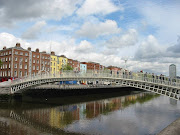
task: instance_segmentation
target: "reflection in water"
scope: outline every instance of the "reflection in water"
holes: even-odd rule
[[[48,106],[43,108],[29,109],[25,108],[17,109],[0,109],[0,130],[3,135],[8,134],[22,135],[29,134],[34,134],[32,135],[41,134],[82,134],[80,133],[87,134],[138,134],[153,134],[157,133],[177,118],[180,117],[180,108],[179,103],[176,102],[176,106],[168,106],[169,101],[168,97],[161,96],[150,93],[140,93],[131,95],[114,98],[78,104],[69,105],[53,107]]]

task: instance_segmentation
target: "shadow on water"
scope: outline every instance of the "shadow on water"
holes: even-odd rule
[[[99,115],[107,115],[112,112],[126,108],[131,105],[137,103],[142,104],[160,96],[155,94],[139,91],[134,89],[130,89],[126,88],[119,91],[119,89],[114,89],[110,91],[108,90],[101,90],[97,91],[85,92],[80,91],[75,94],[64,92],[58,92],[59,96],[49,95],[47,93],[37,96],[38,94],[27,93],[23,95],[22,100],[15,100],[10,103],[0,103],[0,128],[1,134],[5,135],[11,134],[20,135],[31,134],[35,135],[42,134],[53,134],[68,135],[79,134],[72,131],[70,133],[67,129],[68,126],[79,121],[86,120],[90,120],[99,117]],[[86,134],[82,132],[81,134]]]

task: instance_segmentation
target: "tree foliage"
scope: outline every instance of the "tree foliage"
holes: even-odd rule
[[[62,66],[64,67],[60,69],[67,70],[73,70],[73,68],[68,64],[64,66]]]
[[[2,61],[0,59],[0,68],[2,65]]]

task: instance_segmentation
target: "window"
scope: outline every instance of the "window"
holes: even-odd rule
[[[45,63],[46,64],[47,64],[46,60]]]
[[[33,70],[35,70],[35,66],[33,66]]]
[[[8,55],[8,52],[6,52],[6,55]]]
[[[15,61],[17,61],[17,57],[15,57]]]
[[[25,62],[29,61],[27,60],[29,59],[25,58]]]
[[[39,70],[39,66],[37,66],[36,69]]]
[[[42,59],[44,59],[44,56],[42,56]]]
[[[11,61],[11,57],[9,57],[9,61]]]
[[[18,54],[17,50],[16,52],[15,50],[15,54]]]
[[[26,63],[24,67],[25,67],[26,70],[27,68],[27,64]]]
[[[55,62],[54,65],[55,67]]]
[[[37,63],[39,63],[39,60],[37,60]]]
[[[8,57],[6,57],[6,63],[8,61]]]
[[[8,76],[11,76],[11,72],[9,70],[8,72]]]
[[[22,77],[22,71],[20,71],[20,77]]]
[[[17,71],[14,71],[14,76],[17,76]]]
[[[27,76],[27,71],[25,71],[25,76]]]
[[[20,58],[20,62],[22,63],[23,59],[24,58]]]
[[[39,58],[39,55],[37,55],[37,58]]]
[[[9,54],[11,54],[11,51],[9,51]]]
[[[22,64],[18,65],[21,67],[18,68],[22,69]]]
[[[5,68],[7,69],[7,64],[5,64]]]
[[[17,64],[15,62],[14,68],[17,68]]]
[[[23,55],[23,52],[20,52],[20,55]]]
[[[9,68],[11,68],[11,64],[9,62]]]
[[[28,56],[28,53],[25,53],[25,56]]]
[[[49,71],[49,68],[47,68],[47,71]]]
[[[7,72],[5,70],[4,72],[4,76],[7,76]]]
[[[47,59],[47,57],[44,58]]]
[[[51,61],[51,65],[52,67],[52,63]]]
[[[36,55],[33,55],[34,59]]]
[[[35,60],[33,60],[33,63],[35,63]]]

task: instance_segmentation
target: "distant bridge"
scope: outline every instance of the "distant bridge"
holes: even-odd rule
[[[172,80],[166,77],[166,78],[150,76],[140,73],[131,73],[131,75],[122,73],[117,74],[105,73],[93,73],[95,72],[87,73],[76,73],[72,71],[68,71],[66,72],[54,74],[50,74],[46,73],[47,74],[41,74],[34,76],[30,76],[19,79],[16,79],[10,82],[9,80],[9,85],[7,85],[3,88],[7,91],[9,91],[9,94],[19,93],[23,91],[27,90],[31,88],[35,88],[46,84],[51,84],[62,81],[74,81],[72,80],[82,81],[93,82],[94,86],[97,86],[94,88],[111,87],[132,87],[141,89],[155,93],[168,96],[173,99],[180,100],[180,80]],[[74,87],[69,87],[73,89],[76,88],[82,88],[81,85],[77,85]],[[86,85],[88,86],[82,89],[86,89],[91,88],[93,87],[88,87],[91,85]]]

